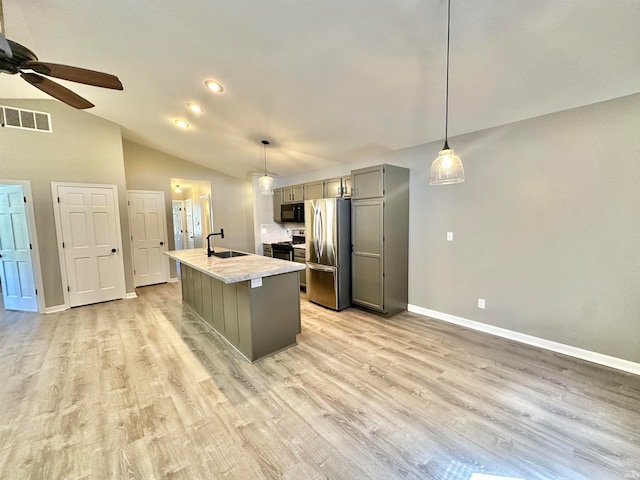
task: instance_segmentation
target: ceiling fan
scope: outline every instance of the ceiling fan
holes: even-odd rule
[[[77,109],[86,109],[95,106],[91,102],[59,84],[45,77],[49,76],[88,85],[118,90],[123,90],[122,84],[116,76],[109,74],[77,67],[52,63],[40,62],[35,54],[27,48],[6,38],[4,34],[4,21],[1,0],[0,1],[0,24],[1,28],[0,37],[0,73],[19,74],[27,82],[51,96]]]

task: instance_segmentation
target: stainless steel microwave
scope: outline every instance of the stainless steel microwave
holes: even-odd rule
[[[293,203],[289,204],[281,204],[281,221],[289,223],[304,223],[304,203]]]

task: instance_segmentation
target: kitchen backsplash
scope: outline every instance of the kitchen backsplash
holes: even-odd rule
[[[284,241],[292,241],[292,229],[297,228],[304,228],[304,224],[300,223],[287,223],[281,224],[271,223],[269,224],[261,224],[261,243],[267,243],[267,244]]]

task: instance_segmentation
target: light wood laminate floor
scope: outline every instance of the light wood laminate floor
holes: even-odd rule
[[[337,479],[408,479],[475,480],[474,472],[526,479],[640,479],[640,377],[408,313],[386,320],[353,308],[337,314],[302,300],[303,322],[297,346],[253,364],[246,362],[182,304],[178,283],[137,289],[138,298],[78,308],[45,316],[0,310],[0,478],[5,479]]]

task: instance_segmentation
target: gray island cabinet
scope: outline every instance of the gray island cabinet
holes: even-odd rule
[[[183,300],[212,328],[247,359],[252,362],[296,344],[296,335],[301,332],[299,289],[299,272],[304,268],[302,264],[250,254],[231,258],[207,257],[206,249],[189,249],[166,252],[166,255],[180,263],[181,281]],[[227,251],[217,247],[215,251]]]

